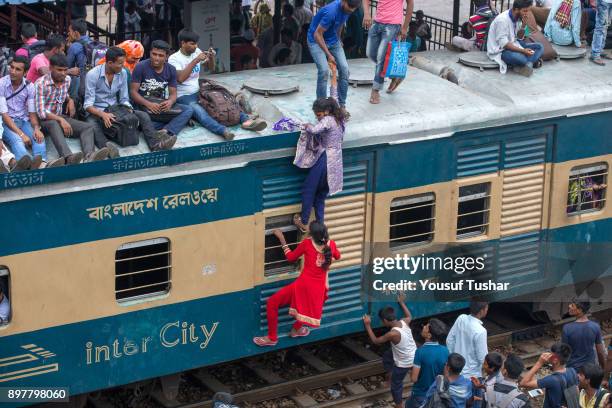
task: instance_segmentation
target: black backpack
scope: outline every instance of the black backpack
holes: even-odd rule
[[[46,43],[45,40],[39,40],[29,45],[25,45],[25,44],[19,49],[24,49],[28,54],[28,58],[30,62],[31,62],[34,57],[39,54],[45,51],[45,47]]]
[[[449,392],[449,382],[445,379],[443,375],[438,375],[435,380],[435,389],[433,394],[431,397],[423,407],[424,408],[451,408],[454,406]]]
[[[102,122],[101,126],[106,137],[123,147],[137,145],[139,142],[139,131],[138,133],[139,122],[138,117],[126,107],[122,105],[115,105],[105,109],[106,112],[111,113],[115,115],[115,121],[110,128],[106,128]]]

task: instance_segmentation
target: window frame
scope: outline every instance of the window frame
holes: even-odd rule
[[[435,241],[436,201],[436,193],[432,191],[403,196],[393,198],[389,204],[389,222],[388,237],[389,247],[391,251],[400,251],[404,249],[428,245]],[[432,216],[427,219],[422,219],[396,224],[391,224],[391,214],[394,212],[393,207],[398,206],[414,204],[420,203],[432,203],[430,204],[424,204],[400,210],[395,210],[396,212],[407,211],[423,207],[431,207]],[[431,226],[430,231],[426,233],[392,238],[391,229],[394,227],[411,224],[422,223],[426,221],[431,221]],[[431,238],[427,240],[416,242],[406,242],[394,246],[392,242],[402,239],[415,237],[419,236],[430,236]],[[410,201],[414,201],[412,204]]]
[[[9,314],[8,321],[4,322],[5,321],[0,321],[0,330],[9,326],[13,319],[12,297],[10,285],[10,271],[8,267],[4,265],[0,265],[0,279],[6,276],[6,288],[5,288],[7,292],[4,293],[4,298],[8,299],[9,305]]]
[[[172,289],[172,247],[171,240],[166,237],[156,237],[137,241],[133,241],[121,244],[115,251],[115,300],[121,305],[128,305],[135,302],[155,300],[168,295]],[[163,269],[167,268],[167,280],[163,282],[158,282],[151,284],[138,286],[117,290],[117,280],[123,276],[134,275]],[[167,254],[167,265],[141,271],[133,271],[118,275],[117,272],[117,264],[130,260],[162,255]],[[165,251],[139,256],[135,256],[123,259],[117,259],[117,253],[121,250],[146,247],[147,246],[157,245],[163,243],[167,243],[167,250]],[[118,292],[126,292],[137,289],[144,288],[148,286],[158,286],[166,283],[167,287],[166,290],[152,292],[121,298],[117,298]]]
[[[565,214],[567,217],[571,217],[579,215],[599,212],[605,209],[607,199],[609,167],[607,162],[600,161],[593,163],[575,166],[571,168],[568,174],[568,182],[566,195]],[[571,192],[571,187],[572,179],[580,179],[594,176],[603,176],[602,184],[606,184],[606,186],[603,190],[602,197],[598,200],[588,201],[584,203],[579,199],[576,205],[578,205],[601,202],[601,207],[597,208],[592,208],[568,212],[569,208],[575,206],[569,203]],[[584,190],[580,189],[579,192],[579,197],[581,197]],[[589,173],[598,173],[594,175]]]
[[[487,237],[491,232],[491,220],[492,200],[493,196],[492,192],[494,187],[492,181],[488,180],[478,181],[474,180],[474,182],[462,184],[457,187],[456,215],[455,232],[455,240],[466,240],[478,237]],[[469,215],[477,214],[480,213],[486,213],[486,223],[461,228],[461,230],[477,228],[478,227],[484,227],[484,230],[480,232],[459,233],[459,222],[460,218]],[[487,204],[483,210],[460,214],[459,207],[462,202],[472,201],[481,199],[485,198]],[[486,191],[482,193],[473,194],[461,197],[461,188],[473,187],[479,185],[486,185]]]
[[[285,234],[290,231],[297,231],[297,242],[286,242],[293,251],[301,241],[301,233],[293,223],[292,219],[294,212],[290,214],[278,214],[266,217],[264,218],[263,251],[263,275],[264,279],[274,279],[280,277],[297,273],[300,269],[300,262],[289,263],[284,256],[280,242],[276,245],[268,247],[265,242],[268,237],[272,235],[275,229],[279,229]],[[282,258],[277,261],[266,262],[267,251],[274,248],[279,248],[281,253],[283,253]],[[267,265],[273,263],[287,263],[288,265],[267,269]]]

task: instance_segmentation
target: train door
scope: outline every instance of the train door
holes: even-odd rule
[[[365,262],[366,245],[370,242],[372,207],[373,154],[344,152],[344,183],[342,192],[326,199],[325,222],[329,230],[330,239],[335,241],[341,254],[341,260],[334,262],[329,272],[330,292],[324,307],[321,329],[313,333],[318,337],[332,337],[361,328],[361,317],[364,311],[361,295],[362,267]],[[303,237],[292,224],[292,217],[301,209],[301,188],[308,170],[300,170],[285,160],[265,164],[258,168],[261,185],[262,212],[256,215],[256,254],[255,277],[260,329],[264,333],[267,326],[265,308],[267,299],[279,288],[293,281],[299,273],[301,265],[293,265],[286,262],[277,240],[271,232],[278,227],[283,231],[289,244],[299,242]],[[284,308],[279,313],[279,334],[288,332],[292,321]]]

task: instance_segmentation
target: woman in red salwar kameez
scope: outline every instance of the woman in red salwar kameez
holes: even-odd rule
[[[293,338],[307,336],[310,332],[309,328],[304,326],[316,327],[320,326],[323,307],[329,289],[328,278],[328,271],[333,259],[340,260],[340,254],[334,241],[329,240],[327,229],[323,223],[314,221],[309,225],[310,237],[302,241],[292,252],[286,243],[283,233],[279,229],[273,232],[278,238],[288,261],[295,262],[303,255],[305,259],[300,276],[292,283],[282,288],[268,299],[267,304],[268,336],[254,338],[253,341],[259,346],[275,346],[278,341],[278,311],[281,306],[290,305],[289,312],[296,320],[289,335]]]

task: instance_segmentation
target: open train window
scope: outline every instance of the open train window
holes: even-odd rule
[[[297,229],[293,224],[291,215],[272,217],[266,219],[265,238],[264,277],[270,277],[296,271],[297,265],[287,261],[279,241],[273,233],[274,229],[280,229],[283,233],[288,244],[291,249],[295,249],[295,247],[299,241],[299,234]]]
[[[11,311],[9,279],[9,271],[6,267],[0,266],[0,326],[6,325],[10,322],[11,318]]]
[[[169,292],[171,285],[171,256],[170,241],[165,238],[157,238],[147,240],[128,243],[122,245],[117,249],[115,259],[115,292],[117,301],[123,302],[165,294]]]
[[[457,238],[466,238],[479,235],[486,234],[489,222],[490,200],[490,183],[482,183],[459,187],[457,227]]]
[[[586,212],[601,210],[604,207],[606,198],[608,167],[606,163],[598,163],[592,165],[576,167],[570,171],[568,188],[567,211],[567,215],[574,215]]]
[[[391,202],[390,211],[390,248],[395,248],[410,244],[421,244],[431,242],[434,236],[435,212],[435,198],[434,194],[429,193],[419,195],[397,198]]]

